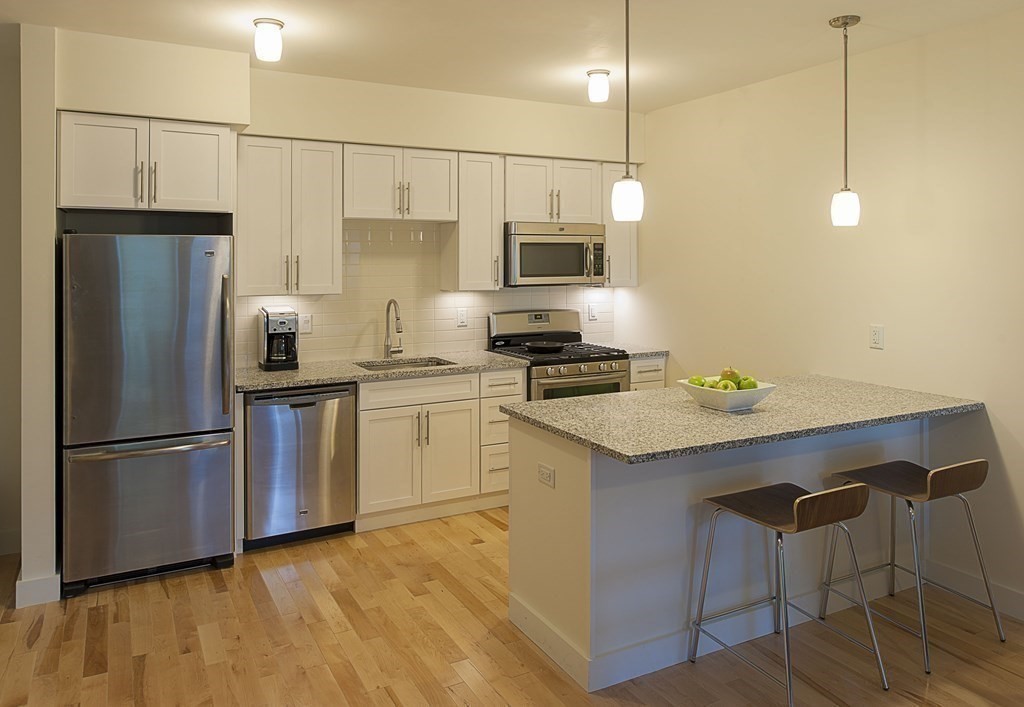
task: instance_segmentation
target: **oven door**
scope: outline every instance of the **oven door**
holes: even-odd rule
[[[594,255],[591,236],[564,236],[508,234],[506,238],[506,286],[552,285],[593,284]]]
[[[544,400],[628,391],[630,386],[630,379],[628,370],[614,373],[560,378],[551,378],[535,379],[530,382],[529,400]]]

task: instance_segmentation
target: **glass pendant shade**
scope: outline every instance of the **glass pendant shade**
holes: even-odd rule
[[[850,227],[859,225],[861,209],[859,197],[857,193],[848,189],[843,189],[833,195],[831,203],[831,217],[832,225],[838,227]]]
[[[588,97],[590,102],[597,103],[608,102],[610,92],[609,79],[609,71],[605,70],[592,70],[587,72],[588,78]]]
[[[611,196],[611,204],[613,219],[618,222],[637,222],[642,219],[644,208],[644,194],[642,184],[630,175],[617,181],[613,185]]]
[[[255,28],[254,45],[255,54],[258,60],[268,62],[277,62],[281,59],[283,45],[281,31],[284,25],[282,21],[266,18],[262,18],[254,21]]]

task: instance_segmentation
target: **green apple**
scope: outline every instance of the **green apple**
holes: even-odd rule
[[[756,389],[758,388],[758,384],[757,380],[750,376],[745,376],[741,378],[741,379],[737,387],[741,390]]]
[[[720,380],[716,386],[717,389],[725,391],[736,391],[737,387],[736,383],[728,379]]]
[[[741,379],[741,375],[738,371],[731,367],[727,367],[720,373],[720,380],[726,380],[738,385]]]
[[[718,379],[711,377],[713,378],[707,378],[704,387],[709,388],[716,388],[718,383]]]
[[[706,379],[702,376],[698,375],[694,375],[689,378],[688,381],[689,384],[699,387],[703,387],[706,383]]]

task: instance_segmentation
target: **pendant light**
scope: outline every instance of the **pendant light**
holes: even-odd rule
[[[630,174],[630,77],[629,70],[630,48],[630,33],[629,29],[630,15],[630,0],[625,0],[625,108],[626,126],[625,175],[612,186],[611,203],[613,219],[619,222],[636,222],[641,220],[644,208],[644,196],[642,184]]]
[[[850,227],[859,225],[861,208],[858,194],[850,189],[848,183],[848,28],[854,26],[859,23],[861,18],[855,15],[846,15],[831,19],[829,23],[832,28],[842,29],[843,33],[843,188],[833,195],[831,203],[831,217],[832,225],[838,227]]]
[[[603,69],[595,69],[587,72],[588,80],[588,97],[590,102],[595,103],[602,103],[608,101],[610,92],[609,81],[610,71]]]
[[[256,58],[261,61],[268,62],[279,62],[282,55],[282,36],[281,31],[285,25],[282,21],[270,18],[259,18],[254,21],[255,28],[254,41],[254,47]]]

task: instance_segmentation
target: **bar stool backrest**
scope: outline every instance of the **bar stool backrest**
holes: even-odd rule
[[[989,465],[988,461],[983,459],[977,459],[934,469],[929,472],[927,480],[927,500],[942,498],[977,489],[983,484],[986,478]]]
[[[853,483],[820,492],[804,495],[794,500],[795,533],[841,522],[860,516],[865,510],[869,499],[869,488],[863,483]]]

